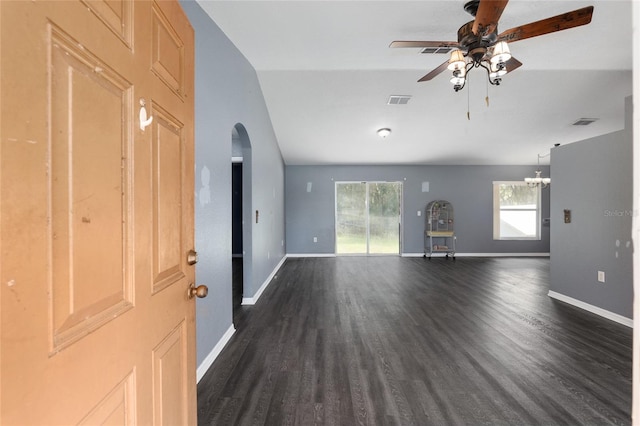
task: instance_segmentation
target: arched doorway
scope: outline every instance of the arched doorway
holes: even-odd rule
[[[243,124],[237,123],[232,130],[232,230],[232,286],[233,322],[237,330],[241,321],[243,293],[246,283],[250,282],[252,258],[251,217],[252,208],[251,185],[251,145],[249,137]]]

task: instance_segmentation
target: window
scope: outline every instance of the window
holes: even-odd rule
[[[494,213],[493,230],[494,240],[540,240],[540,222],[541,188],[537,186],[532,188],[522,181],[503,181],[493,183],[493,199]]]

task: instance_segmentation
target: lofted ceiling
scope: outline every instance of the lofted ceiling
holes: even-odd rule
[[[554,144],[566,144],[622,129],[624,125],[624,98],[632,93],[632,42],[631,1],[604,0],[598,1],[551,1],[511,0],[502,15],[498,32],[590,5],[595,6],[592,22],[588,25],[512,43],[511,52],[524,66],[505,76],[501,86],[487,86],[486,73],[478,69],[470,71],[467,86],[459,92],[454,92],[448,71],[427,82],[417,83],[418,79],[448,59],[448,54],[420,54],[420,49],[393,49],[388,47],[392,40],[434,40],[455,41],[458,28],[474,18],[462,9],[466,1],[290,1],[198,0],[200,4],[256,70],[285,163],[289,165],[329,164],[456,164],[460,165],[535,164],[538,154],[547,153]],[[389,95],[410,95],[407,105],[387,105]],[[598,118],[588,126],[573,126],[579,118]],[[376,133],[376,129],[389,127],[393,132],[383,140]]]

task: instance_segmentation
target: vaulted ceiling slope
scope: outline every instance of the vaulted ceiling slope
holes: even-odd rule
[[[224,1],[198,0],[203,8],[256,69],[285,162],[289,165],[322,164],[454,164],[462,165],[531,164],[536,162],[538,153],[547,153],[554,144],[566,144],[622,129],[624,125],[624,98],[632,93],[632,48],[631,1],[604,0],[600,1],[550,1],[510,0],[500,19],[500,31],[590,5],[594,6],[593,21],[587,25],[512,43],[510,52],[524,65],[505,77],[501,86],[488,86],[485,71],[478,69],[470,70],[467,86],[455,94],[447,71],[428,82],[417,83],[418,79],[448,59],[448,55],[420,53],[420,48],[393,49],[388,47],[392,40],[456,40],[458,28],[474,18],[463,10],[464,1]],[[389,95],[411,95],[407,105],[387,105]],[[598,118],[588,126],[573,126],[579,118]],[[382,140],[375,132],[384,126],[393,132]]]

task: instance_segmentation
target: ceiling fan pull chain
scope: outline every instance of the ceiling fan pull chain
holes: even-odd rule
[[[489,83],[487,79],[486,84],[486,95],[485,99],[487,108],[489,107]]]

